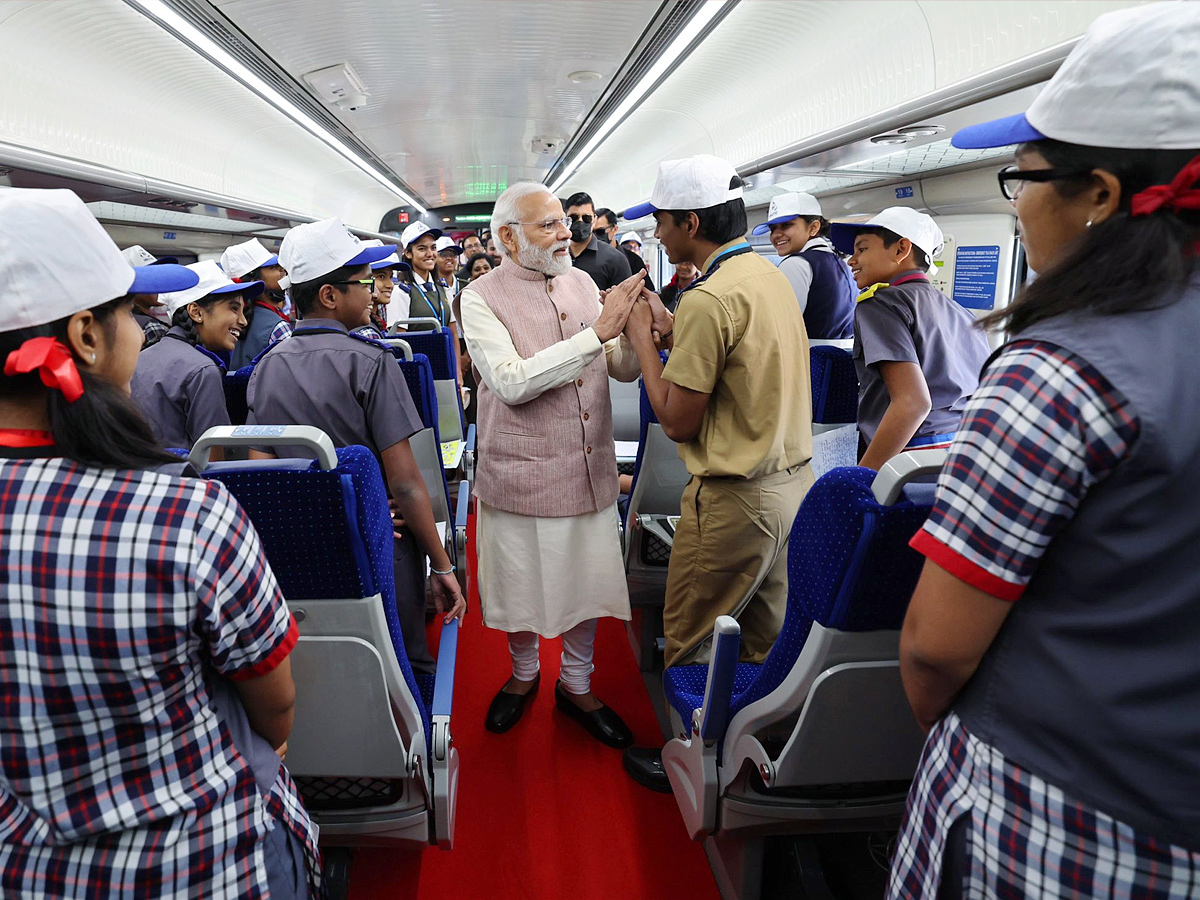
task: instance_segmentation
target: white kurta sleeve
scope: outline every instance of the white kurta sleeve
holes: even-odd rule
[[[809,292],[813,278],[812,267],[804,258],[797,256],[790,256],[782,259],[779,265],[780,270],[788,279],[796,295],[802,314],[806,309]]]
[[[585,329],[571,338],[560,341],[526,359],[519,355],[507,329],[477,292],[466,288],[461,295],[460,306],[463,332],[473,364],[490,390],[506,404],[516,406],[536,398],[546,391],[565,385],[575,379],[604,349],[592,328]]]

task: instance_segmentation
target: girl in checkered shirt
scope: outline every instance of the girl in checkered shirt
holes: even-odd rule
[[[275,748],[284,746],[291,726],[294,691],[288,658],[298,634],[251,524],[231,496],[216,482],[170,475],[155,468],[170,463],[127,393],[143,338],[129,294],[177,291],[197,284],[197,275],[179,266],[130,267],[79,198],[68,190],[0,190],[0,570],[4,577],[0,628],[0,896],[208,897],[301,898],[318,888],[315,832]]]

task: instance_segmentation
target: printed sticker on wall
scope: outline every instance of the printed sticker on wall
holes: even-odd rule
[[[984,246],[959,246],[956,251],[952,298],[962,306],[970,309],[991,310],[995,305],[1000,255],[1000,247],[996,245]]]

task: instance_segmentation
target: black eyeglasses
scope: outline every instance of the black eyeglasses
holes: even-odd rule
[[[998,172],[997,176],[1001,192],[1005,198],[1011,201],[1017,199],[1021,192],[1024,182],[1032,182],[1043,183],[1074,178],[1080,178],[1090,176],[1092,169],[1076,169],[1054,168],[1034,170],[1021,170],[1015,166],[1008,166]]]
[[[592,224],[596,216],[589,214],[569,214],[569,217],[572,222],[581,221],[587,224]]]

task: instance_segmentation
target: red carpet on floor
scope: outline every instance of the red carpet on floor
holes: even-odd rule
[[[542,641],[540,690],[517,725],[505,735],[493,735],[482,727],[487,707],[511,671],[505,634],[484,628],[475,596],[459,642],[452,727],[461,760],[456,840],[452,851],[362,849],[355,852],[351,881],[350,900],[436,900],[535,900],[564,898],[595,900],[685,897],[689,900],[717,900],[718,892],[701,846],[688,838],[672,796],[647,791],[628,778],[621,765],[621,752],[600,744],[554,708],[553,689],[559,666],[560,641]],[[641,745],[659,744],[662,738],[651,702],[620,622],[602,619],[596,639],[594,692],[623,716]]]

